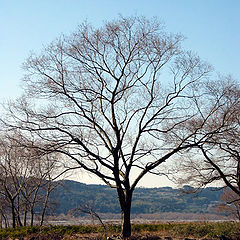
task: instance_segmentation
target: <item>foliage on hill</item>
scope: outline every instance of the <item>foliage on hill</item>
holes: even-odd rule
[[[181,189],[174,189],[170,187],[164,187],[160,188],[137,188],[133,197],[132,208],[132,213],[136,214],[145,213],[170,212],[206,213],[213,213],[216,205],[219,200],[222,193],[220,189],[211,187],[202,189],[196,193],[188,194],[184,193]],[[87,203],[92,205],[93,209],[97,212],[102,213],[120,213],[120,210],[116,193],[113,189],[103,185],[89,185],[73,181],[64,180],[52,194],[52,198],[57,202],[56,209],[56,214],[60,214],[62,213],[67,214],[69,210],[76,208],[79,206]]]

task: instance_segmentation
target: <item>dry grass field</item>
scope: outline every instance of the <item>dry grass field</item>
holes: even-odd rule
[[[236,222],[172,222],[167,223],[141,224],[132,224],[132,236],[128,239],[135,240],[162,240],[198,239],[211,240],[209,239],[232,240],[236,240],[240,239],[240,223]],[[120,234],[120,226],[118,225],[110,224],[106,226],[106,231],[101,225],[80,225],[58,226],[32,227],[25,227],[13,229],[4,229],[0,230],[0,239],[8,240],[12,239],[25,240],[87,240],[101,240],[105,239],[112,240],[116,240],[121,239]]]

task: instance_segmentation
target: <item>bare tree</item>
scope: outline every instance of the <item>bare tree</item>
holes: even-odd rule
[[[214,83],[208,84],[208,93],[209,99],[207,99],[206,109],[212,108],[214,111],[210,118],[206,119],[202,119],[198,117],[185,124],[184,129],[197,125],[205,123],[202,132],[209,132],[210,129],[214,134],[210,135],[206,141],[197,144],[198,146],[193,151],[189,151],[188,155],[182,156],[183,162],[184,162],[181,167],[180,177],[177,177],[177,181],[183,184],[187,183],[201,187],[205,186],[208,184],[218,184],[221,186],[228,187],[228,193],[232,192],[235,197],[236,205],[240,197],[240,147],[239,143],[240,129],[240,119],[239,115],[240,103],[240,84],[229,76],[225,77],[222,77]],[[214,110],[212,107],[214,101]]]
[[[99,215],[94,209],[94,201],[91,201],[88,203],[80,205],[76,208],[70,210],[68,213],[69,214],[73,216],[78,216],[82,213],[90,215],[92,219],[93,222],[95,218],[96,219],[97,219],[103,228],[104,230],[104,236],[106,240],[107,238],[107,230],[106,226]]]
[[[22,223],[20,217],[20,193],[22,188],[24,184],[25,174],[26,173],[22,163],[23,163],[23,150],[16,147],[12,142],[2,138],[0,145],[0,165],[1,175],[0,182],[2,199],[3,198],[8,201],[11,210],[12,220],[12,225],[15,229],[17,222],[21,227]]]
[[[10,128],[19,128],[44,142],[45,149],[48,153],[54,151],[65,155],[67,169],[80,168],[99,177],[104,182],[111,187],[116,188],[122,213],[122,234],[124,238],[131,235],[130,213],[133,192],[138,183],[147,173],[160,174],[158,167],[168,159],[185,150],[193,147],[204,141],[212,131],[201,133],[202,126],[186,131],[180,127],[194,117],[202,115],[200,110],[205,106],[196,104],[204,97],[204,83],[212,69],[209,65],[201,61],[198,56],[181,49],[182,35],[166,33],[164,26],[156,19],[148,20],[142,17],[121,17],[114,21],[108,22],[102,27],[97,29],[86,23],[80,26],[76,32],[69,36],[63,36],[45,48],[41,55],[31,55],[24,65],[26,72],[24,79],[26,95],[10,106],[10,113],[3,122]],[[212,114],[210,110],[204,118],[208,118]]]
[[[10,133],[1,135],[0,148],[0,171],[1,169],[0,188],[1,199],[5,204],[5,208],[10,208],[12,217],[12,225],[15,229],[16,225],[22,226],[22,225],[26,226],[28,214],[30,213],[30,224],[33,225],[35,207],[40,204],[39,208],[42,210],[41,216],[41,225],[43,221],[51,191],[55,188],[56,184],[52,181],[56,170],[56,154],[49,155],[43,154],[37,148],[33,148],[33,144],[29,139],[27,140],[15,130],[14,134]],[[4,217],[6,223],[6,211],[1,211],[2,218]],[[38,201],[44,199],[43,204]]]
[[[216,207],[216,212],[224,213],[225,214],[229,215],[235,219],[240,220],[240,200],[239,195],[234,192],[233,191],[225,188],[220,198],[220,202],[219,203]]]
[[[47,166],[48,171],[44,173],[47,175],[44,177],[44,181],[42,185],[41,186],[43,191],[42,198],[42,203],[40,206],[41,211],[40,226],[41,226],[44,224],[45,216],[47,212],[50,208],[50,205],[54,203],[55,204],[57,203],[53,201],[50,201],[50,194],[55,190],[58,185],[59,187],[60,182],[54,182],[56,175],[54,172],[56,171],[56,159],[54,158],[52,162],[52,159],[48,159],[47,163],[45,160],[46,168]]]
[[[49,155],[45,155],[45,153],[42,157],[40,152],[35,153],[35,157],[33,163],[35,164],[31,168],[31,175],[26,179],[26,183],[23,187],[21,191],[23,198],[23,203],[25,211],[24,212],[24,226],[26,226],[27,214],[29,210],[30,214],[30,225],[33,226],[34,224],[35,210],[38,209],[38,215],[40,215],[40,225],[42,226],[44,222],[44,218],[49,204],[49,199],[51,192],[60,184],[53,181],[56,175],[56,170],[57,166],[56,155],[53,156]]]

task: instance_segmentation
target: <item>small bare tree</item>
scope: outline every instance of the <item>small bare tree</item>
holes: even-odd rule
[[[78,215],[82,213],[86,214],[91,216],[92,220],[97,219],[104,229],[105,240],[107,237],[107,230],[106,226],[102,220],[100,216],[94,209],[94,201],[90,201],[89,203],[83,204],[78,206],[77,208],[71,209],[68,213],[74,216]]]
[[[33,226],[34,222],[35,210],[38,209],[38,215],[40,215],[40,220],[39,224],[42,226],[44,222],[45,215],[49,204],[49,199],[51,192],[60,184],[53,181],[56,175],[56,166],[57,168],[56,159],[56,155],[53,156],[49,155],[43,155],[34,149],[35,154],[36,158],[34,158],[33,164],[34,164],[31,168],[31,175],[26,179],[26,183],[23,187],[21,191],[23,198],[23,203],[25,211],[24,212],[24,224],[26,227],[27,214],[29,210],[30,214],[30,225]]]
[[[18,128],[26,133],[30,133],[42,141],[46,151],[54,151],[64,155],[68,169],[79,168],[97,176],[105,183],[111,187],[116,188],[122,213],[122,237],[129,237],[131,233],[130,215],[133,192],[140,180],[148,173],[160,174],[158,167],[178,153],[196,146],[207,139],[212,130],[201,132],[204,124],[188,131],[182,130],[182,126],[197,116],[201,117],[201,111],[205,106],[196,104],[204,97],[204,83],[212,70],[210,66],[191,53],[183,50],[180,45],[183,39],[182,35],[166,33],[162,23],[155,19],[149,21],[143,17],[121,17],[114,21],[106,23],[103,27],[96,29],[88,24],[81,25],[76,32],[69,36],[62,36],[45,49],[40,56],[31,55],[24,65],[26,72],[25,81],[26,96],[6,108],[11,110],[6,120],[1,120],[10,128]],[[214,112],[209,109],[208,114],[204,115],[205,120]]]
[[[239,221],[240,219],[240,198],[238,194],[237,194],[231,190],[224,189],[224,190],[220,198],[220,202],[219,203],[216,207],[216,212],[223,213],[228,215]]]

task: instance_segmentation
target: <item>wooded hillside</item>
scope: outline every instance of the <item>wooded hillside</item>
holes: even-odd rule
[[[222,194],[222,190],[210,187],[208,188],[202,189],[196,193],[192,194],[186,194],[180,189],[174,189],[170,187],[163,187],[159,188],[137,188],[133,197],[132,208],[132,213],[136,214],[145,213],[170,212],[203,213],[214,213],[214,209]],[[74,181],[64,180],[60,186],[52,193],[52,198],[57,204],[55,209],[57,214],[66,213],[70,210],[75,208],[83,204],[90,203],[96,212],[105,213],[120,213],[120,210],[116,193],[113,189],[103,185],[89,185]]]

